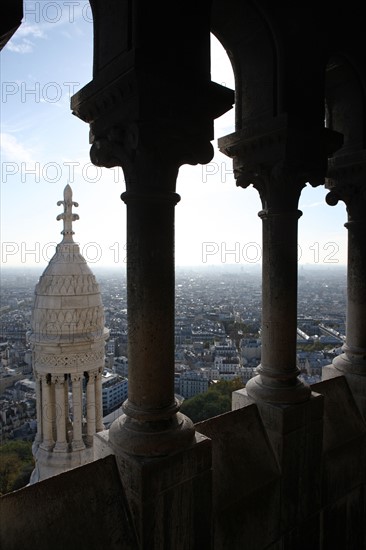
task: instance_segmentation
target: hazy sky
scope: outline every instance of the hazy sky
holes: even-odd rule
[[[70,109],[70,96],[92,80],[92,24],[89,3],[85,1],[64,2],[26,1],[23,24],[0,54],[1,88],[1,266],[34,265],[46,266],[54,251],[54,247],[61,239],[62,222],[56,221],[56,216],[63,211],[56,203],[63,198],[63,189],[68,182],[73,190],[73,200],[81,205],[75,210],[81,219],[74,223],[75,238],[90,266],[115,265],[125,263],[126,211],[120,195],[125,189],[122,169],[94,168],[89,159],[88,125],[72,115]],[[261,222],[257,215],[261,207],[258,194],[252,187],[246,190],[235,187],[231,160],[218,151],[216,145],[217,138],[234,131],[234,109],[216,121],[214,146],[216,151],[214,159],[206,166],[183,166],[179,173],[177,190],[182,197],[176,208],[176,265],[199,265],[240,263],[244,266],[259,265],[261,261]],[[299,264],[341,265],[346,263],[346,212],[343,203],[331,208],[325,204],[325,189],[306,186],[302,194],[300,204],[303,215],[299,222]],[[234,89],[233,75],[230,63],[221,45],[212,38],[212,80]]]

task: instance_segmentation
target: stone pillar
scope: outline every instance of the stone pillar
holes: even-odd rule
[[[40,374],[36,373],[36,402],[37,424],[37,433],[35,439],[35,443],[39,444],[42,440],[42,384],[42,378]]]
[[[42,385],[42,427],[43,435],[42,442],[40,446],[44,450],[48,451],[52,449],[54,445],[53,431],[54,415],[52,399],[52,388],[51,375],[42,375],[41,383]]]
[[[73,413],[73,429],[72,450],[80,450],[86,448],[82,439],[82,388],[81,384],[82,376],[81,374],[71,374],[72,386]]]
[[[263,224],[262,251],[262,315],[261,338],[262,342],[261,363],[257,369],[258,375],[248,381],[246,387],[248,395],[253,399],[271,403],[291,404],[307,401],[310,397],[310,387],[298,378],[299,372],[296,357],[297,299],[298,218],[303,214],[298,210],[298,200],[305,183],[298,174],[281,163],[276,165],[272,170],[263,171],[261,175],[256,177],[254,185],[260,193],[263,206],[263,210],[259,214]]]
[[[110,430],[110,439],[115,448],[133,455],[162,456],[190,445],[194,439],[194,430],[192,422],[178,411],[178,407],[174,394],[174,322],[175,308],[174,223],[174,208],[180,197],[174,191],[178,167],[167,163],[166,167],[151,167],[150,175],[153,183],[150,188],[149,181],[141,181],[141,186],[130,185],[122,197],[127,206],[127,289],[128,311],[128,349],[129,357],[128,400],[123,404],[124,415],[113,423]]]
[[[362,415],[366,420],[366,220],[365,216],[366,208],[366,154],[362,154],[356,163],[357,169],[347,170],[347,159],[342,158],[335,158],[330,164],[330,177],[327,186],[330,190],[326,198],[327,204],[336,205],[340,199],[345,202],[348,216],[348,221],[345,225],[348,231],[347,295],[346,334],[346,342],[342,349],[343,353],[334,359],[331,367],[326,367],[323,371],[323,379],[330,378],[337,374],[345,375]]]
[[[100,431],[104,430],[103,419],[103,415],[102,392],[102,379],[103,369],[99,369],[99,370],[96,376],[95,383],[95,389],[96,421],[95,419],[96,425],[96,432],[100,432]]]
[[[65,452],[67,449],[66,426],[65,394],[65,379],[64,375],[56,375],[53,379],[55,386],[55,398],[56,434],[57,432],[56,443],[54,448],[54,452]]]
[[[140,549],[163,548],[210,548],[211,508],[209,494],[211,474],[210,442],[196,433],[192,422],[178,411],[174,389],[174,208],[179,199],[175,187],[179,167],[184,164],[208,163],[212,158],[213,120],[231,108],[234,100],[233,91],[210,82],[210,27],[208,3],[189,0],[181,4],[178,18],[175,13],[167,24],[165,3],[149,4],[137,10],[123,2],[108,3],[108,18],[104,15],[105,3],[92,0],[95,33],[93,81],[71,99],[73,113],[90,125],[91,161],[98,166],[110,167],[121,166],[126,183],[126,192],[121,196],[127,206],[127,272],[129,389],[123,415],[113,423],[106,437],[115,455],[132,514]],[[116,44],[110,42],[111,31],[121,38]],[[165,517],[163,530],[156,517]],[[167,65],[170,69],[168,81],[166,70]],[[105,70],[109,76],[106,85]]]
[[[299,372],[296,359],[297,291],[298,219],[301,215],[298,206],[301,191],[308,182],[314,187],[324,183],[327,165],[327,156],[341,145],[342,141],[339,134],[321,126],[311,128],[294,126],[287,115],[281,114],[274,118],[246,120],[243,129],[219,139],[219,149],[233,160],[234,174],[237,186],[245,188],[252,184],[259,192],[263,209],[259,214],[263,221],[262,317],[262,356],[257,375],[246,384],[247,393],[253,399],[268,403],[295,404],[310,400],[310,387],[298,378]]]
[[[96,432],[96,402],[95,381],[96,373],[92,371],[88,373],[88,378],[86,388],[86,396],[87,418],[87,442],[90,446],[93,442],[93,436]]]

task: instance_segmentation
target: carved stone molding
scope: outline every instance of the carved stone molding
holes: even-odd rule
[[[234,133],[219,139],[219,147],[220,151],[233,159],[234,174],[238,186],[245,188],[252,184],[259,192],[263,203],[276,203],[276,194],[282,190],[286,190],[289,202],[293,194],[293,199],[297,200],[300,192],[308,181],[313,187],[324,184],[327,167],[327,157],[342,145],[342,136],[338,133],[325,128],[315,129],[311,131],[300,128],[289,128],[285,114],[275,118],[250,121],[245,128]],[[283,201],[284,196],[278,200]]]
[[[179,167],[184,164],[205,164],[213,158],[214,152],[211,142],[199,136],[191,135],[184,129],[167,124],[164,120],[149,123],[139,124],[132,122],[125,125],[111,128],[106,136],[96,138],[91,148],[90,155],[91,160],[95,165],[108,167],[121,166],[124,172],[127,191],[136,191],[142,188],[151,191],[175,191],[175,185]],[[161,126],[160,133],[156,134],[156,124]]]
[[[35,367],[46,368],[52,369],[57,368],[66,369],[65,371],[71,368],[78,368],[86,370],[89,366],[95,368],[96,364],[104,361],[104,346],[100,351],[90,352],[91,353],[68,354],[58,355],[35,352]]]
[[[363,222],[365,219],[366,197],[366,150],[362,150],[348,155],[337,156],[329,160],[329,164],[326,182],[326,187],[329,191],[326,197],[326,201],[330,206],[334,206],[341,200],[345,203],[347,210],[349,222]]]
[[[263,210],[264,212],[274,211],[283,213],[289,211],[297,210],[297,207],[301,191],[305,187],[307,179],[305,174],[300,171],[295,167],[289,166],[283,162],[279,162],[270,167],[264,165],[248,166],[244,164],[241,166],[237,160],[234,163],[234,175],[237,181],[237,186],[245,188],[252,184],[254,188],[258,191],[261,199]]]
[[[32,320],[32,332],[31,339],[36,342],[45,339],[49,336],[60,336],[64,335],[71,338],[75,334],[93,333],[102,335],[104,330],[104,311],[102,306],[88,308],[72,309],[52,309],[50,304],[50,309],[44,309],[38,308],[36,303]]]
[[[42,275],[39,282],[36,287],[36,295],[47,296],[55,296],[59,295],[64,296],[78,296],[86,294],[99,294],[99,286],[97,283],[94,275],[83,274],[81,275],[62,275],[58,276],[52,275]]]

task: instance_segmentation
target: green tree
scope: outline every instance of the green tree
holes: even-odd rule
[[[181,412],[187,415],[194,423],[231,411],[231,395],[233,391],[243,388],[244,385],[241,379],[237,378],[232,381],[220,381],[212,385],[207,392],[199,394],[182,402]]]
[[[28,483],[31,473],[34,467],[34,461],[32,453],[32,443],[28,441],[10,441],[1,446],[0,447],[0,495],[7,493],[20,488]]]

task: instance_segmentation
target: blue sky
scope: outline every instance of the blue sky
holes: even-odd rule
[[[69,107],[70,97],[92,79],[92,27],[90,6],[86,1],[62,2],[26,1],[23,24],[0,54],[1,100],[1,264],[5,267],[33,265],[45,267],[53,253],[55,244],[61,241],[62,224],[55,219],[62,210],[56,203],[63,198],[63,190],[68,182],[73,190],[73,199],[81,205],[75,210],[81,219],[74,223],[75,239],[80,245],[84,256],[91,266],[125,265],[126,217],[125,206],[119,196],[125,189],[122,169],[95,168],[89,159],[88,125],[72,115]],[[244,266],[261,265],[261,222],[257,215],[261,207],[257,192],[251,187],[245,190],[236,187],[230,160],[217,150],[216,138],[234,132],[234,110],[215,121],[215,158],[206,166],[184,166],[180,169],[177,186],[181,199],[176,208],[176,265],[240,264]],[[326,206],[324,198],[326,193],[323,187],[314,189],[307,185],[302,194],[300,204],[303,215],[299,222],[299,264],[338,265],[346,264],[346,212],[343,203],[333,207]],[[234,89],[233,73],[226,53],[216,39],[212,38],[212,80]]]

